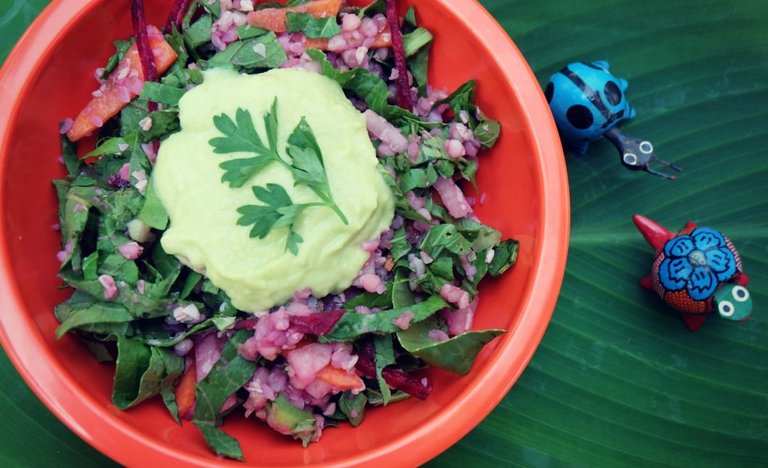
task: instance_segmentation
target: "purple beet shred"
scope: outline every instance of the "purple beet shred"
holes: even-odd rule
[[[181,24],[188,9],[190,0],[175,0],[170,11],[167,23],[165,27],[165,32],[170,33],[174,25],[178,28]]]
[[[395,66],[398,74],[396,82],[397,98],[397,105],[411,112],[413,107],[405,55],[402,33],[400,27],[398,14],[395,0],[387,0],[387,4],[386,15],[390,30]]]
[[[147,32],[147,26],[143,0],[131,0],[131,15],[137,49],[140,60],[145,82],[150,81],[154,82],[158,81],[158,74],[154,57]],[[157,110],[157,104],[151,101],[148,105],[150,112]]]

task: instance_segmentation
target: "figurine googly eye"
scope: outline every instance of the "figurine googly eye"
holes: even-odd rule
[[[736,310],[731,302],[727,301],[722,302],[718,303],[718,310],[719,314],[723,317],[729,317],[733,315]]]
[[[653,145],[648,141],[644,141],[640,143],[639,147],[641,152],[645,154],[651,154],[653,151]]]
[[[636,155],[632,153],[625,153],[623,156],[623,160],[625,164],[630,165],[636,165],[638,161],[638,159]]]
[[[744,302],[749,300],[750,296],[749,291],[745,288],[741,286],[735,286],[732,292],[732,296],[736,301],[740,302]]]

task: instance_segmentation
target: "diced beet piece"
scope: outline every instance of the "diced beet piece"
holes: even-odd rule
[[[389,386],[395,389],[400,390],[410,395],[423,400],[427,398],[431,392],[432,388],[431,384],[426,380],[426,384],[422,384],[423,379],[419,379],[395,367],[389,366],[382,370],[382,377]],[[367,341],[359,348],[358,360],[355,367],[362,375],[368,378],[375,378],[376,374],[375,361],[375,351],[372,342]]]
[[[255,317],[252,318],[236,321],[233,327],[235,329],[254,329],[259,319]]]
[[[311,334],[319,336],[329,333],[344,314],[345,310],[334,310],[302,316],[290,316],[291,327],[297,331],[306,334]]]

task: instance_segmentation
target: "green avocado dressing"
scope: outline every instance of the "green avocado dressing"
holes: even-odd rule
[[[209,278],[213,284],[226,292],[237,309],[254,312],[263,311],[290,299],[295,292],[308,288],[318,297],[348,288],[369,256],[361,247],[366,241],[374,239],[391,224],[394,213],[394,199],[380,171],[374,149],[368,137],[364,118],[350,103],[337,83],[327,77],[299,70],[276,69],[259,75],[243,75],[223,70],[208,71],[202,84],[186,93],[180,102],[181,131],[169,137],[161,145],[153,175],[154,189],[169,215],[171,225],[163,234],[161,242],[164,249]],[[233,188],[221,181],[223,170],[218,164],[231,159],[251,157],[248,153],[215,154],[208,140],[222,135],[213,124],[213,117],[224,113],[233,116],[238,108],[249,110],[258,134],[265,135],[263,117],[276,98],[278,102],[278,146],[284,159],[287,138],[303,116],[311,127],[323,155],[327,176],[336,203],[349,222],[345,224],[326,206],[305,209],[295,227],[304,239],[296,255],[285,250],[288,228],[274,229],[263,239],[249,237],[250,227],[237,225],[239,206],[258,204],[251,187],[273,183],[281,185],[296,203],[312,203],[318,197],[305,186],[295,186],[291,173],[279,164],[272,164],[255,175],[243,187]]]

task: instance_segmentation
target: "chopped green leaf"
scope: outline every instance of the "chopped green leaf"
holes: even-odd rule
[[[171,351],[147,346],[139,341],[118,337],[118,356],[116,366],[112,400],[116,407],[120,409],[127,409],[153,396],[159,394],[163,385],[168,385],[167,377],[173,380],[179,376],[183,367],[183,359]]]
[[[393,349],[392,336],[388,334],[374,337],[375,359],[376,379],[379,385],[379,389],[382,396],[382,404],[387,405],[391,397],[391,390],[382,375],[383,368],[395,363],[395,358]]]
[[[499,122],[492,120],[483,120],[474,128],[474,133],[480,143],[487,148],[490,148],[494,145],[498,138],[500,133],[500,126]]]
[[[493,258],[489,265],[488,271],[493,276],[498,276],[502,274],[513,265],[516,260],[519,242],[515,240],[510,239],[502,242],[495,248]]]
[[[167,227],[168,221],[168,216],[166,211],[156,193],[151,178],[148,182],[145,194],[145,201],[138,215],[139,220],[151,227],[156,229],[163,230]]]
[[[470,80],[462,85],[445,99],[436,103],[435,102],[435,107],[446,102],[450,105],[455,114],[458,116],[461,110],[466,110],[474,107],[474,100],[476,84],[476,81]]]
[[[117,324],[127,323],[135,319],[124,307],[118,304],[107,302],[97,302],[92,299],[84,300],[78,300],[76,296],[74,302],[70,300],[58,305],[56,313],[57,317],[62,318],[65,314],[67,317],[59,326],[56,331],[56,339],[60,338],[69,331],[94,325]],[[109,331],[114,330],[110,326]]]
[[[243,40],[260,36],[268,33],[268,30],[260,28],[255,27],[248,24],[244,24],[237,27],[237,32],[239,39]]]
[[[307,38],[329,38],[340,34],[340,29],[336,21],[336,17],[329,17],[319,18],[309,14],[289,12],[286,15],[286,27],[289,32],[303,32]]]
[[[396,333],[398,340],[405,350],[433,366],[444,369],[459,375],[467,375],[478,353],[484,345],[505,332],[505,330],[493,329],[478,331],[468,331],[444,341],[436,341],[428,336],[430,331],[438,328],[436,320],[426,320]]]
[[[236,439],[209,423],[198,422],[194,422],[195,426],[199,429],[205,439],[207,444],[213,449],[216,454],[228,458],[243,461],[243,456],[241,447]]]
[[[210,67],[230,67],[234,65],[244,71],[255,71],[261,69],[277,68],[288,59],[283,48],[278,41],[274,32],[268,32],[268,33],[252,38],[244,40],[236,41],[228,45],[226,49],[217,53],[207,62]]]
[[[432,226],[422,241],[420,246],[431,258],[436,259],[445,249],[459,256],[468,254],[471,249],[471,244],[458,230],[453,224],[441,224]]]
[[[180,123],[178,115],[178,109],[174,107],[167,108],[152,112],[147,115],[151,123],[146,130],[139,125],[138,130],[138,141],[141,143],[147,143],[157,139],[163,139],[180,129]],[[144,158],[146,156],[139,145],[135,145],[135,151],[140,152]],[[169,97],[164,99],[172,100],[173,98]]]
[[[367,398],[364,393],[353,394],[351,391],[345,391],[339,399],[339,408],[353,426],[358,426],[361,424],[364,417],[365,407],[367,402]]]
[[[252,376],[256,366],[255,362],[246,360],[238,354],[238,348],[249,336],[249,332],[245,330],[240,330],[227,341],[222,351],[220,359],[205,378],[197,384],[196,389],[195,408],[193,422],[217,426],[221,424],[222,418],[220,411],[227,398],[241,388]]]
[[[308,49],[306,52],[312,59],[321,65],[321,73],[326,76],[334,80],[343,87],[346,85],[349,80],[353,78],[355,74],[355,70],[347,71],[342,71],[334,67],[327,58],[324,52],[314,49]]]
[[[297,439],[301,440],[305,448],[309,443],[316,430],[316,421],[312,413],[301,409],[295,406],[288,401],[281,392],[274,401],[267,403],[267,419],[272,422],[271,427],[280,433],[290,435]]]
[[[415,323],[425,319],[442,309],[448,307],[447,303],[437,296],[432,296],[422,302],[407,307],[382,311],[375,314],[364,314],[347,311],[328,334],[319,337],[320,342],[351,341],[366,333],[393,333],[401,330],[393,322],[403,314],[409,313],[413,315],[410,322]]]
[[[427,80],[429,57],[431,49],[431,44],[426,44],[410,57],[407,63],[415,81],[418,86],[420,95],[425,95],[427,87]]]
[[[155,82],[145,82],[140,97],[149,101],[170,105],[177,105],[182,96],[186,93],[186,90],[181,88]]]
[[[83,260],[82,266],[83,276],[85,280],[93,280],[97,279],[98,275],[98,267],[99,253],[98,251],[94,251]]]
[[[404,16],[404,19],[406,23],[414,27],[418,26],[417,25],[415,13],[415,9],[412,5],[408,10]]]
[[[67,138],[66,135],[61,135],[60,139],[61,145],[62,158],[70,178],[74,178],[79,175],[81,163],[76,153],[76,145]]]
[[[80,159],[86,159],[94,157],[98,157],[106,155],[122,153],[128,147],[126,140],[120,137],[111,137],[101,141],[95,149],[81,157]]]
[[[116,52],[109,59],[100,76],[102,79],[106,79],[110,73],[114,70],[125,55],[127,51],[133,43],[133,39],[129,40],[118,40],[113,42],[114,46],[115,44]]]
[[[431,43],[433,36],[426,28],[417,28],[409,33],[403,35],[403,45],[406,57],[412,56],[424,47]]]
[[[213,20],[211,15],[204,14],[188,28],[183,32],[184,41],[189,49],[193,50],[200,46],[210,42],[211,38],[212,26]]]

